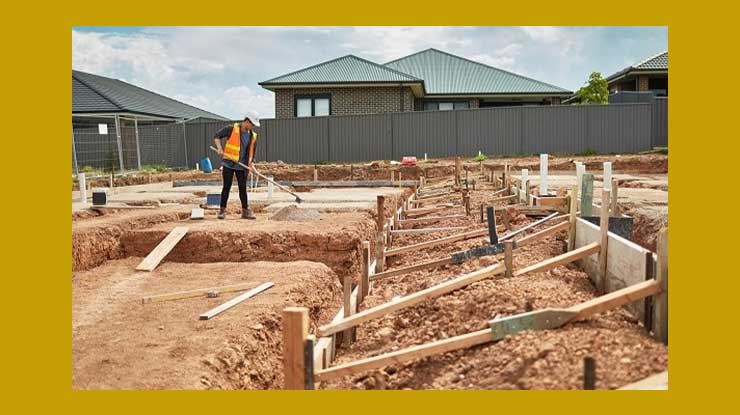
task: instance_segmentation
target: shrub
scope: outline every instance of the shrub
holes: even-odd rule
[[[479,150],[478,155],[473,158],[473,160],[479,162],[484,161],[488,159],[488,157]]]
[[[576,154],[579,156],[594,156],[598,154],[595,149],[590,148],[586,148],[583,152]]]

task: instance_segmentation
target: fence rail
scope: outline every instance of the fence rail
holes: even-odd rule
[[[648,150],[655,146],[667,146],[667,98],[656,98],[649,102],[603,105],[533,106],[339,116],[263,120],[259,133],[256,160],[306,164],[326,162],[357,162],[385,159],[397,160],[404,156],[430,157],[473,156],[479,151],[491,155],[517,155],[543,153],[572,154],[589,151],[600,153],[631,153]],[[209,157],[217,169],[221,163],[209,150],[214,133],[229,123],[224,121],[205,121],[163,124],[152,123],[145,125],[128,120],[120,120],[120,150],[117,126],[114,122],[108,123],[109,135],[100,135],[96,127],[73,125],[73,172],[86,166],[115,170],[136,170],[147,164],[162,164],[168,167],[193,168],[203,157]]]

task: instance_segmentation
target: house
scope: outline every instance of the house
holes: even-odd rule
[[[613,74],[606,78],[609,88],[610,94],[629,91],[630,92],[651,92],[655,96],[668,96],[668,52],[666,51],[655,55],[621,70]]]
[[[161,164],[170,167],[194,167],[204,150],[198,152],[194,147],[195,142],[191,142],[190,152],[186,140],[186,127],[193,131],[202,123],[227,121],[224,117],[122,81],[84,72],[72,70],[72,164],[74,173],[89,168],[123,172],[142,169],[142,165]]]
[[[168,122],[189,120],[199,118],[214,120],[228,120],[226,118],[122,81],[76,70],[72,70],[72,116],[75,121],[86,119],[113,119],[122,117],[130,120],[147,121],[161,121]]]
[[[431,48],[383,64],[379,64],[353,55],[348,55],[282,75],[259,83],[262,87],[275,93],[275,117],[281,118],[436,110],[446,110],[501,106],[540,105],[558,104],[573,93],[566,89]]]

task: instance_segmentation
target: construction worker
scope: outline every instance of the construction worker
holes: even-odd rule
[[[242,122],[226,126],[215,134],[214,140],[218,153],[222,158],[222,169],[223,185],[218,219],[224,219],[227,204],[234,174],[236,175],[242,210],[241,218],[246,219],[257,219],[248,206],[247,187],[247,170],[236,162],[247,165],[251,169],[253,165],[257,135],[253,130],[254,126],[259,126],[259,120],[252,121],[249,117],[245,116]],[[221,143],[222,139],[228,139],[223,147]]]

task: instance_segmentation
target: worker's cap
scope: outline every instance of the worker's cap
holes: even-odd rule
[[[251,116],[245,116],[244,119],[244,121],[249,121],[255,126],[259,127],[260,125],[259,119],[257,117]]]

